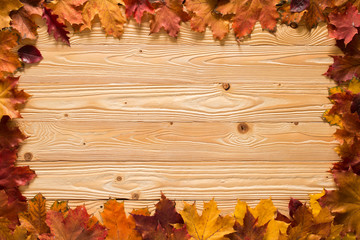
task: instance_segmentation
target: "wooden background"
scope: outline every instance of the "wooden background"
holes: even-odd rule
[[[231,33],[225,41],[214,41],[209,31],[204,34],[192,32],[188,24],[183,24],[179,38],[175,40],[163,33],[150,35],[147,24],[140,26],[130,21],[121,40],[105,36],[97,23],[93,32],[71,36],[71,48],[60,43],[49,37],[44,26],[39,29],[38,47],[45,58],[41,63],[25,70],[20,80],[20,87],[33,95],[22,114],[24,118],[19,121],[21,127],[29,137],[19,152],[19,165],[29,165],[39,175],[29,187],[24,188],[24,196],[31,197],[41,191],[48,200],[67,199],[72,206],[85,202],[91,213],[101,211],[101,205],[110,197],[124,199],[127,209],[148,206],[152,208],[159,198],[161,190],[181,207],[183,200],[196,201],[201,209],[202,201],[209,201],[213,196],[224,213],[232,212],[237,199],[246,200],[252,207],[261,199],[272,197],[276,206],[285,212],[290,196],[303,200],[308,200],[308,193],[319,193],[323,187],[333,188],[333,181],[327,171],[338,158],[333,149],[336,144],[331,135],[336,129],[322,122],[321,116],[324,110],[331,106],[327,97],[327,88],[335,85],[322,75],[332,61],[329,55],[340,53],[328,37],[326,26],[321,26],[310,32],[302,27],[295,29],[280,25],[275,35],[264,31],[257,25],[252,37],[239,45]]]

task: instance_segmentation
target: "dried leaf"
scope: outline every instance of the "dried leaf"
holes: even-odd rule
[[[218,210],[216,202],[213,200],[207,203],[204,202],[204,209],[200,217],[196,208],[195,203],[191,205],[185,202],[183,211],[180,211],[180,213],[183,218],[189,233],[194,239],[199,240],[218,240],[223,239],[224,236],[233,232],[234,232],[233,228],[234,224],[234,218],[230,216],[226,216],[224,217],[220,216],[220,210]]]
[[[9,15],[11,11],[13,11],[17,10],[23,6],[23,4],[18,0],[0,0],[0,29],[8,27],[10,27],[10,23],[11,19]],[[3,43],[3,41],[0,41],[1,42]]]
[[[25,45],[18,50],[18,54],[22,62],[30,64],[40,62],[43,58],[40,52],[35,46],[29,45]]]
[[[6,148],[7,149],[13,149],[18,147],[21,142],[26,138],[25,136],[20,130],[17,126],[13,126],[13,122],[11,122],[9,116],[3,116],[0,123],[0,149]]]
[[[88,0],[57,0],[53,1],[50,1],[52,2],[46,4],[46,7],[51,9],[54,15],[55,14],[59,17],[58,21],[64,24],[65,24],[67,20],[71,25],[75,24],[79,25],[84,23],[82,16],[82,8],[81,6]]]
[[[154,13],[154,9],[148,0],[124,0],[125,5],[126,7],[126,11],[125,11],[127,18],[134,17],[137,23],[141,24],[141,20],[145,12],[152,14]]]
[[[0,78],[2,78],[6,75],[14,73],[21,65],[19,60],[17,54],[12,51],[13,48],[18,45],[17,41],[19,37],[15,33],[8,30],[2,30],[4,31],[0,31],[0,43],[1,41],[0,50]]]
[[[305,10],[305,9],[309,7],[310,3],[310,0],[292,0],[291,3],[290,8],[291,12],[301,12]]]
[[[52,34],[56,40],[60,40],[67,44],[68,45],[70,45],[69,38],[67,34],[69,34],[70,33],[66,30],[66,26],[58,21],[58,16],[52,13],[51,9],[44,7],[44,11],[42,17],[46,22],[48,27],[48,31],[49,35]]]

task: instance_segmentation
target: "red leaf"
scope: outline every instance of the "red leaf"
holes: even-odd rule
[[[292,218],[297,209],[303,205],[299,200],[292,198],[291,198],[288,205],[289,210],[289,214]]]
[[[292,12],[301,12],[305,10],[305,9],[309,7],[310,3],[310,0],[292,0],[290,6],[291,13]]]
[[[351,55],[347,55],[343,56],[332,56],[334,60],[334,63],[329,67],[328,71],[324,74],[335,81],[339,84],[346,82],[352,79],[353,77],[360,76],[360,55],[350,56]]]
[[[70,33],[65,29],[67,27],[62,23],[58,22],[57,17],[58,19],[58,16],[54,14],[52,14],[51,9],[44,7],[44,12],[42,18],[45,19],[48,27],[48,33],[53,35],[56,40],[60,40],[70,46],[69,37],[66,35]]]
[[[18,54],[22,61],[25,63],[31,64],[32,63],[36,63],[40,62],[43,58],[40,52],[35,46],[29,45],[25,45],[18,50]]]
[[[19,143],[21,143],[26,137],[20,130],[18,127],[12,126],[11,125],[10,117],[8,116],[3,116],[0,123],[0,149],[3,148],[14,148],[18,147]]]
[[[331,26],[329,28],[329,36],[338,39],[338,40],[343,39],[346,46],[358,32],[358,30],[359,29],[355,28],[360,26],[360,15],[356,7],[351,5],[346,9],[347,10],[343,13],[339,12],[332,12],[329,14],[329,18]]]
[[[66,218],[62,212],[57,212],[52,210],[48,210],[46,222],[50,228],[51,232],[55,239],[60,240],[76,239],[79,240],[98,240],[105,239],[107,234],[105,228],[97,222],[95,223],[92,222],[93,220],[87,212],[85,206],[79,206],[74,209],[70,209],[67,213]],[[50,239],[45,236],[39,239]]]
[[[8,219],[13,223],[11,227],[15,227],[15,225],[19,224],[18,214],[23,211],[26,211],[27,207],[26,201],[24,201],[20,199],[11,199],[8,195],[8,193],[3,190],[0,190],[0,217],[4,217]]]
[[[127,18],[130,18],[132,16],[136,19],[137,23],[141,24],[141,19],[144,13],[144,12],[153,13],[154,13],[154,9],[148,0],[124,0],[125,5],[126,7],[126,11],[125,11]]]

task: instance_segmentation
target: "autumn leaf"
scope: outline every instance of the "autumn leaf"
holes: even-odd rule
[[[180,29],[180,22],[185,22],[190,20],[190,16],[183,10],[182,0],[166,0],[164,1],[157,1],[152,4],[155,6],[155,13],[154,17],[150,21],[150,33],[155,33],[159,32],[162,27],[169,35],[173,37],[177,37],[177,35]]]
[[[12,121],[11,123],[9,116],[3,116],[0,123],[0,149],[5,149],[3,148],[10,149],[17,148],[19,145],[26,137],[20,130],[16,125],[15,127]]]
[[[295,27],[296,28],[303,17],[306,11],[296,12],[291,11],[291,4],[287,2],[282,2],[284,3],[278,4],[278,9],[277,9],[280,14],[280,20],[282,24],[285,24],[291,27]]]
[[[39,193],[32,199],[28,201],[28,208],[27,212],[21,213],[19,216],[20,222],[22,227],[23,227],[30,233],[34,236],[37,237],[42,234],[47,233],[49,232],[49,228],[46,224],[45,219],[46,221],[46,199]]]
[[[43,58],[40,52],[35,46],[31,45],[25,45],[18,50],[18,54],[22,62],[30,64],[40,62]]]
[[[185,227],[181,226],[184,222],[180,214],[176,210],[174,202],[166,198],[164,194],[161,194],[161,199],[156,205],[155,213],[153,216],[149,216],[137,214],[132,214],[136,224],[136,230],[140,232],[141,235],[144,240],[163,239],[173,240],[182,239],[188,239],[190,238]],[[179,225],[179,227],[175,228],[174,225]]]
[[[329,36],[335,38],[339,40],[344,39],[344,42],[346,46],[353,38],[358,32],[357,26],[358,28],[360,25],[360,15],[356,7],[350,5],[346,10],[344,13],[340,12],[331,12],[329,15],[329,23],[332,25],[329,25]]]
[[[79,25],[84,23],[82,16],[82,5],[88,0],[55,0],[48,3],[47,2],[46,7],[52,10],[54,15],[55,14],[59,17],[58,21],[64,24],[68,21],[71,25],[75,24]]]
[[[210,202],[206,203],[204,201],[204,209],[200,217],[196,208],[195,203],[191,205],[185,202],[184,205],[184,209],[180,213],[183,218],[189,233],[194,239],[199,240],[212,240],[223,239],[224,236],[233,232],[235,232],[233,228],[235,219],[233,217],[229,216],[222,217],[215,201],[211,200]]]
[[[60,240],[67,240],[71,239],[84,240],[98,240],[105,239],[107,233],[104,227],[98,223],[88,225],[92,220],[90,216],[87,212],[85,206],[79,206],[74,209],[70,209],[65,218],[62,212],[59,212],[51,210],[47,211],[46,222],[50,229],[51,233],[55,239]],[[40,236],[40,239],[47,239],[49,238]]]
[[[85,29],[91,29],[92,22],[97,15],[100,20],[102,27],[107,35],[111,35],[117,38],[120,38],[124,31],[123,27],[126,20],[123,15],[121,9],[118,5],[123,3],[122,0],[88,0],[84,6],[83,11],[83,18],[85,23],[80,30],[82,31]]]
[[[108,230],[108,235],[106,239],[110,240],[142,240],[141,236],[135,229],[136,224],[134,219],[131,215],[128,217],[126,216],[124,208],[124,202],[119,203],[114,199],[109,199],[104,205],[104,210],[101,214],[103,221],[104,225]],[[133,211],[132,214],[139,214],[139,212]]]
[[[19,60],[17,54],[12,51],[13,48],[18,45],[17,41],[19,37],[15,33],[8,30],[2,30],[4,31],[0,31],[0,43],[1,41],[0,50],[0,78],[2,78],[6,75],[14,73],[21,65]]]
[[[352,55],[346,55],[344,56],[332,56],[334,63],[329,67],[328,71],[324,74],[335,81],[339,84],[344,83],[350,80],[354,77],[360,76],[360,55],[350,56]]]
[[[305,9],[309,7],[310,3],[310,0],[291,0],[290,8],[291,12],[301,12],[305,10]]]
[[[49,35],[52,34],[56,40],[60,40],[67,44],[68,45],[70,45],[69,38],[67,34],[69,34],[70,33],[66,30],[66,26],[58,21],[58,16],[52,13],[52,10],[45,7],[44,6],[44,11],[42,17],[46,22],[48,27],[48,31]]]
[[[190,22],[192,30],[198,32],[204,32],[208,26],[211,30],[214,38],[221,40],[228,34],[229,30],[229,21],[224,19],[222,15],[214,10],[217,6],[218,2],[217,0],[186,0],[185,5],[187,10],[191,11],[191,18]]]
[[[276,29],[277,20],[279,17],[276,6],[279,0],[220,0],[218,6],[215,10],[225,15],[234,15],[233,20],[232,28],[234,29],[235,34],[238,39],[241,39],[246,36],[251,34],[256,22],[259,21],[263,29],[266,29],[272,31]]]
[[[141,24],[141,20],[145,12],[152,14],[154,13],[154,9],[148,0],[124,0],[125,5],[126,7],[126,11],[125,11],[127,18],[134,17],[137,23]]]
[[[19,10],[11,12],[10,16],[12,20],[11,22],[11,26],[18,31],[23,39],[27,38],[30,39],[36,39],[37,35],[37,30],[38,26],[34,21],[34,16],[42,16],[43,12],[43,0],[37,0],[33,1],[29,0],[22,0],[22,2],[24,6],[19,9]]]
[[[22,90],[20,92],[17,88],[18,81],[19,77],[8,77],[4,79],[0,79],[0,116],[8,115],[11,118],[17,118],[21,117],[21,116],[18,110],[21,106],[21,105],[25,104],[30,95],[29,95]]]
[[[50,210],[57,212],[60,212],[64,214],[64,217],[66,214],[64,213],[67,213],[68,212],[70,208],[69,209],[68,202],[66,201],[54,201],[54,202],[51,207]]]
[[[320,199],[320,203],[324,206],[328,206],[332,212],[336,214],[335,221],[344,224],[344,231],[349,232],[355,231],[355,232],[359,238],[360,234],[360,193],[360,177],[352,172],[334,172],[333,174],[337,189],[332,191],[327,191],[325,196]]]
[[[10,199],[12,198],[8,196],[10,194],[4,190],[0,190],[0,219],[5,218],[9,220],[9,228],[14,229],[16,225],[20,224],[19,223],[18,214],[21,212],[26,210],[27,206],[25,201],[17,199]]]
[[[0,0],[0,29],[8,27],[10,27],[10,23],[11,19],[10,16],[9,17],[11,11],[13,11],[17,10],[24,5],[18,0]],[[2,43],[3,45],[3,41],[0,41]]]

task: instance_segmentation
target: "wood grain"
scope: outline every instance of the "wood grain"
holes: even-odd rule
[[[23,160],[26,153],[30,152],[36,161],[84,161],[90,163],[94,161],[163,161],[169,163],[201,161],[213,162],[218,160],[235,161],[251,161],[255,160],[266,161],[285,161],[289,162],[314,160],[325,161],[337,160],[337,156],[333,149],[337,145],[331,135],[336,130],[325,123],[232,123],[221,122],[217,123],[202,122],[180,123],[176,122],[148,123],[136,122],[138,123],[112,121],[108,122],[88,121],[75,122],[71,121],[43,122],[36,122],[22,121],[21,126],[22,130],[30,137],[26,140],[19,153],[19,159]],[[262,166],[258,165],[260,172]]]
[[[149,45],[139,45],[123,44],[121,45],[75,45],[71,47],[59,45],[42,45],[38,46],[44,58],[37,66],[26,70],[20,81],[25,84],[38,83],[86,84],[91,83],[103,84],[112,83],[174,85],[185,84],[204,84],[224,82],[232,84],[237,83],[264,83],[281,84],[290,83],[297,84],[303,82],[317,84],[318,82],[332,84],[329,80],[321,76],[332,62],[330,55],[341,54],[340,50],[334,46],[239,46],[235,45],[229,46],[213,46],[181,45],[177,46]]]
[[[101,28],[99,23],[95,23],[92,31],[87,31],[70,35],[70,42],[72,46],[77,45],[111,45],[128,44],[133,45],[137,44],[156,45],[239,45],[308,45],[312,46],[319,45],[334,45],[334,40],[328,37],[328,33],[326,24],[320,24],[319,27],[315,28],[310,31],[304,26],[300,26],[294,29],[284,25],[278,25],[277,30],[274,34],[267,31],[263,31],[259,23],[257,23],[251,37],[238,43],[235,39],[234,33],[230,32],[224,40],[220,41],[215,41],[210,30],[208,28],[205,33],[198,33],[191,30],[189,23],[182,23],[179,35],[176,39],[168,36],[164,31],[156,34],[149,35],[149,23],[138,24],[132,20],[125,25],[125,31],[120,40],[109,36],[107,38]],[[53,37],[48,35],[47,28],[42,20],[37,22],[42,27],[38,30],[39,34],[39,39],[38,44],[45,44],[54,45]]]
[[[100,159],[95,162],[40,162],[20,163],[20,165],[28,164],[37,172],[38,176],[29,187],[24,190],[24,196],[32,196],[39,192],[43,192],[50,199],[62,198],[83,200],[117,198],[146,200],[159,198],[160,190],[164,192],[169,198],[185,200],[206,200],[214,197],[219,200],[236,200],[237,198],[245,200],[253,200],[271,197],[275,199],[288,200],[290,196],[302,199],[306,198],[307,194],[320,192],[323,187],[332,188],[333,181],[327,171],[332,163],[328,161],[284,161],[280,160],[276,161],[205,161],[169,161],[165,163],[156,161],[148,162],[125,162],[121,161],[109,162]]]
[[[27,92],[33,95],[22,112],[23,117],[28,121],[50,121],[65,120],[82,121],[92,119],[100,121],[141,121],[145,122],[164,121],[182,122],[197,121],[221,121],[244,122],[313,121],[322,122],[321,116],[325,110],[331,106],[327,96],[327,84],[318,84],[304,83],[296,85],[292,84],[262,84],[258,83],[238,84],[232,84],[227,92],[221,84],[192,85],[164,85],[160,86],[142,85],[104,84],[100,85],[91,83],[67,85],[61,83],[45,84],[21,84]]]

